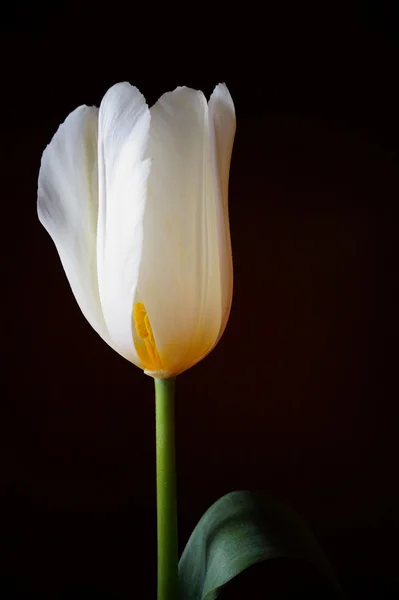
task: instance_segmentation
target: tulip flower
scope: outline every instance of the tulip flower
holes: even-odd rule
[[[74,295],[83,313],[94,329],[113,349],[155,379],[158,574],[158,600],[184,600],[216,598],[226,584],[245,570],[261,561],[287,557],[310,562],[338,590],[325,557],[300,520],[273,500],[245,491],[229,493],[211,506],[196,526],[178,563],[174,413],[174,393],[176,376],[194,365],[209,353],[223,334],[229,314],[232,297],[232,260],[228,214],[228,180],[235,125],[234,106],[226,85],[217,85],[208,103],[201,92],[182,87],[164,95],[150,109],[139,91],[125,82],[114,86],[106,93],[99,108],[81,106],[69,115],[43,153],[38,183],[38,216],[54,242]]]
[[[228,319],[232,297],[232,262],[228,213],[228,178],[235,127],[234,106],[226,85],[216,86],[208,104],[202,92],[184,87],[163,95],[150,109],[138,89],[126,83],[119,83],[107,91],[99,108],[82,106],[71,113],[60,127],[43,154],[38,182],[38,216],[55,244],[74,295],[84,315],[96,331],[113,349],[156,379],[171,378],[191,367],[207,355],[220,339]]]
[[[174,421],[174,378],[205,357],[220,339],[228,319],[232,297],[232,261],[228,213],[228,180],[235,125],[234,106],[226,85],[217,85],[208,104],[202,92],[183,87],[164,95],[149,109],[140,91],[125,82],[114,86],[106,93],[99,108],[81,106],[69,115],[43,153],[38,184],[38,216],[54,242],[73,292],[84,315],[100,336],[116,351],[155,379],[158,543],[158,600],[175,600],[178,580]]]

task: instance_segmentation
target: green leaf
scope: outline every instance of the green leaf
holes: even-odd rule
[[[179,562],[179,600],[212,600],[218,597],[224,585],[246,569],[260,562],[272,559],[285,558],[305,560],[316,568],[323,577],[330,588],[335,591],[333,598],[340,598],[340,592],[329,564],[322,550],[311,533],[297,515],[287,507],[265,495],[246,491],[238,491],[227,494],[210,507],[198,523],[190,538]]]

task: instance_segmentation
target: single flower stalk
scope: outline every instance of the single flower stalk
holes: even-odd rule
[[[139,91],[127,83],[120,83],[107,90],[99,108],[82,106],[71,113],[60,127],[43,154],[38,183],[38,217],[54,241],[74,295],[83,313],[94,329],[113,349],[156,379],[172,378],[194,365],[209,353],[221,337],[228,319],[232,297],[232,260],[228,214],[228,178],[235,127],[234,106],[226,85],[219,84],[207,102],[202,92],[182,87],[163,95],[150,109]]]
[[[166,94],[150,109],[139,91],[125,82],[114,86],[106,93],[99,108],[82,106],[68,116],[43,154],[38,183],[38,216],[54,241],[73,292],[84,315],[100,336],[115,350],[154,378],[156,403],[157,523],[158,536],[158,600],[176,600],[178,593],[178,560],[174,420],[174,393],[175,377],[205,357],[220,339],[228,319],[232,297],[232,260],[228,214],[228,180],[235,125],[234,106],[226,85],[217,85],[208,104],[202,92],[182,87]]]

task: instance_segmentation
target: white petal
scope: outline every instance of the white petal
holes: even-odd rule
[[[97,126],[98,108],[81,106],[68,116],[43,153],[38,182],[38,213],[39,219],[54,241],[63,266],[75,297],[84,315],[92,326],[106,342],[110,342],[101,307],[98,290],[96,259],[96,238],[98,202],[97,185]]]
[[[117,351],[129,360],[141,366],[134,346],[132,334],[132,313],[141,257],[143,218],[146,195],[146,185],[151,161],[143,159],[147,144],[150,119],[150,113],[144,98],[138,90],[127,83],[122,83],[114,86],[107,92],[102,101],[99,113],[99,138],[98,142],[99,162],[99,208],[98,231],[98,264],[99,288],[102,308],[109,332]]]
[[[228,190],[230,163],[236,127],[235,111],[233,101],[226,85],[220,83],[215,89],[209,101],[209,113],[211,144],[211,157],[214,175],[216,182],[215,186],[216,192],[218,233],[220,265],[222,312],[222,322],[218,337],[219,340],[227,323],[231,307],[233,288],[233,270],[228,207]]]
[[[145,304],[164,369],[177,373],[185,369],[206,354],[219,332],[221,320],[220,283],[214,190],[210,175],[208,108],[203,94],[188,88],[178,88],[173,92],[165,94],[151,109],[150,139],[148,152],[152,162],[148,183],[148,197],[145,211],[143,251],[136,300]]]

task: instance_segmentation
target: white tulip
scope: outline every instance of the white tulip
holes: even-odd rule
[[[189,368],[207,355],[219,340],[225,328],[231,307],[233,274],[228,211],[228,184],[231,155],[235,131],[235,114],[233,102],[226,86],[222,83],[216,87],[208,104],[202,92],[182,87],[164,95],[149,109],[140,91],[127,83],[119,83],[108,90],[99,108],[81,106],[69,115],[43,153],[38,184],[38,213],[40,221],[53,239],[74,295],[84,315],[100,336],[117,352],[155,378],[170,378]]]

